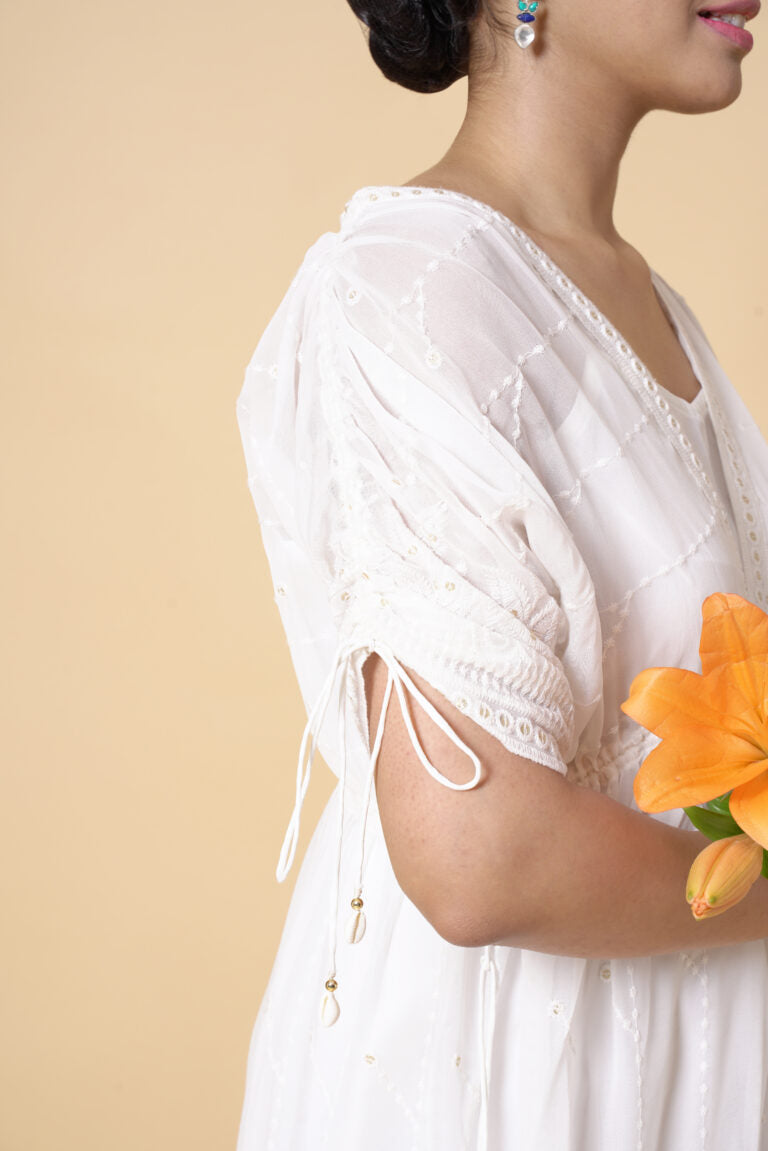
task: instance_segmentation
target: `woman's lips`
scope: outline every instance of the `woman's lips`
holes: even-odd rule
[[[739,28],[727,22],[717,20],[704,16],[698,15],[699,19],[708,26],[728,38],[747,52],[753,47],[754,42],[751,33],[745,29]]]

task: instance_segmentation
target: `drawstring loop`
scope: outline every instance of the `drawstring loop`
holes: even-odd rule
[[[479,758],[452,729],[450,725],[416,686],[404,670],[390,649],[383,650],[383,645],[377,645],[374,649],[387,665],[397,693],[403,717],[414,751],[427,772],[438,782],[452,790],[462,791],[473,789],[480,783],[482,775],[482,766]],[[422,708],[433,721],[471,761],[474,766],[474,773],[469,781],[459,784],[444,776],[429,760],[417,736],[405,697],[404,688],[416,699]]]
[[[364,650],[369,654],[375,651],[388,667],[389,674],[375,741],[371,756],[366,792],[366,818],[374,774],[383,736],[383,724],[393,684],[397,693],[403,717],[413,748],[422,765],[436,781],[453,790],[471,790],[479,784],[482,773],[482,766],[478,756],[464,743],[433,705],[414,684],[388,646],[378,641],[370,645],[345,646],[338,649],[332,667],[310,712],[302,737],[297,766],[295,805],[283,841],[276,875],[278,882],[283,882],[292,867],[298,842],[301,812],[308,788],[319,736],[332,695],[338,672],[355,651]],[[438,771],[427,757],[415,731],[405,697],[405,688],[437,725],[474,764],[473,777],[466,783],[455,783]]]

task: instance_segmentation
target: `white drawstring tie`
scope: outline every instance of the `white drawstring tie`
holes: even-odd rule
[[[299,836],[301,811],[310,782],[312,767],[316,753],[318,737],[328,708],[339,666],[350,652],[339,650],[332,667],[309,714],[300,745],[297,767],[295,804],[284,838],[276,871],[277,882],[283,882],[290,871],[293,864]]]
[[[337,989],[336,962],[347,768],[346,739],[346,708],[349,661],[356,652],[377,653],[387,666],[388,676],[374,740],[370,753],[364,789],[358,881],[351,904],[353,913],[347,924],[346,938],[349,943],[358,943],[365,933],[366,925],[362,895],[365,860],[366,832],[376,767],[383,738],[386,715],[394,686],[408,735],[418,759],[430,776],[442,785],[454,791],[471,790],[481,782],[482,767],[479,757],[465,744],[435,707],[414,684],[387,644],[376,641],[369,644],[346,645],[339,648],[332,667],[311,710],[302,737],[297,765],[295,805],[285,834],[277,870],[277,880],[283,882],[293,864],[299,836],[301,810],[309,785],[312,767],[322,727],[338,680],[337,694],[340,762],[339,785],[339,819],[335,883],[331,898],[330,951],[329,971],[321,1004],[321,1019],[328,1027],[337,1021],[340,1011],[335,995]],[[416,732],[406,697],[406,691],[432,720],[473,763],[473,777],[465,783],[456,783],[443,775],[427,756]],[[491,1061],[485,1057],[485,1022],[480,1036],[483,1046],[483,1076]],[[485,968],[480,997],[485,996]],[[487,1081],[481,1097],[487,1099]],[[495,998],[495,975],[492,992]]]
[[[493,1041],[496,1017],[496,1003],[498,984],[498,968],[495,961],[495,945],[484,946],[481,960],[479,1005],[480,1015],[479,1027],[480,1045],[480,1084],[481,1088],[478,1151],[488,1151],[489,1143],[489,1106]]]

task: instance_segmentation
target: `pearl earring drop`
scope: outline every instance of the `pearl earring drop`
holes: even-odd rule
[[[528,47],[533,41],[535,37],[535,32],[532,26],[535,19],[535,13],[539,6],[540,0],[518,0],[518,10],[517,18],[521,23],[514,33],[514,37],[518,45],[522,48]]]

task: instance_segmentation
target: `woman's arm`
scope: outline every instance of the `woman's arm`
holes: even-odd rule
[[[495,943],[555,954],[591,957],[634,956],[743,942],[768,936],[768,883],[757,882],[745,899],[722,916],[695,922],[684,897],[687,873],[695,856],[709,841],[699,832],[673,828],[594,791],[574,785],[550,769],[513,754],[411,670],[412,680],[484,763],[484,781],[475,789],[457,793],[432,780],[415,755],[394,692],[389,705],[376,776],[377,798],[385,839],[397,880],[405,893],[446,940],[465,947]],[[448,778],[458,783],[470,778],[473,766],[458,748],[416,704],[411,706],[412,720],[426,754]],[[387,668],[375,653],[364,665],[370,730],[375,731],[386,685]]]

